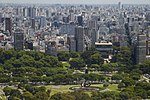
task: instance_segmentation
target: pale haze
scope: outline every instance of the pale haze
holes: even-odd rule
[[[0,3],[40,3],[55,4],[118,4],[116,3],[120,2],[124,4],[150,4],[150,0],[0,0]]]

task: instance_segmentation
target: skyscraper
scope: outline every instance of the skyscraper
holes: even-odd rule
[[[97,21],[95,20],[90,20],[89,19],[88,24],[89,29],[97,29]]]
[[[81,52],[85,51],[85,47],[84,38],[84,27],[80,26],[79,26],[75,28],[75,34],[76,46],[76,50],[77,52]]]
[[[76,51],[76,41],[74,36],[70,36],[68,37],[69,45],[69,51],[74,52]]]
[[[94,43],[99,41],[98,40],[99,37],[97,32],[96,29],[92,29],[91,32],[92,45],[93,46],[96,44]]]
[[[45,16],[41,16],[40,19],[40,28],[44,28],[46,25],[46,17]]]
[[[136,53],[136,63],[138,64],[142,63],[145,59],[146,61],[146,35],[144,34],[138,34],[137,39]]]
[[[145,17],[146,21],[150,21],[150,11],[147,11],[145,16],[146,18]]]
[[[29,7],[28,10],[28,17],[33,18],[35,18],[36,14],[36,8],[34,7]]]
[[[35,29],[35,19],[33,18],[31,18],[31,27],[34,31]]]
[[[86,49],[87,50],[89,50],[91,47],[91,32],[89,31],[91,31],[88,27],[84,27],[84,41]]]
[[[0,13],[0,23],[2,23],[2,13]]]
[[[77,22],[79,26],[83,26],[83,17],[82,16],[78,16],[77,18]]]
[[[12,23],[11,18],[5,18],[5,31],[9,31],[11,34],[12,30]]]
[[[121,2],[118,2],[118,9],[121,9]]]
[[[23,16],[26,17],[28,16],[28,10],[25,6],[23,9]]]
[[[14,46],[15,50],[23,50],[24,48],[24,35],[23,30],[22,30],[18,28],[15,30],[14,37]]]

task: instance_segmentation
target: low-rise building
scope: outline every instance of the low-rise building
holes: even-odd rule
[[[99,42],[95,42],[95,46],[96,50],[100,51],[101,55],[105,58],[109,58],[109,57],[112,53],[113,49],[112,46],[113,46],[111,42],[103,41]]]

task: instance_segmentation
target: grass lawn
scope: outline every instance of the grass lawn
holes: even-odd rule
[[[108,88],[109,89],[112,91],[118,91],[118,84],[111,84],[113,85],[109,85]]]
[[[76,85],[49,85],[44,87],[48,88],[46,89],[51,89],[51,95],[55,94],[59,92],[66,93],[64,92],[69,92],[70,91],[71,92],[73,90],[68,89],[73,86],[78,86]]]
[[[6,96],[2,96],[2,100],[6,100]]]
[[[118,91],[118,84],[110,84],[107,88],[111,91]],[[103,84],[95,84],[93,85],[91,86],[102,87],[103,87]]]
[[[69,92],[74,91],[69,89],[69,88],[75,86],[81,86],[79,85],[49,85],[44,87],[48,88],[46,89],[51,89],[51,95],[52,95],[59,92],[64,93],[68,92],[71,91]],[[112,84],[110,84],[107,88],[111,91],[118,91],[118,87],[117,86],[119,85],[115,84],[110,85]],[[103,84],[94,84],[90,86],[103,87]],[[84,93],[88,93],[91,97],[91,92],[87,91],[87,92]]]
[[[69,92],[69,91],[71,92],[74,91],[69,89],[70,87],[79,86],[81,85],[48,85],[44,87],[48,88],[46,89],[51,89],[51,96],[55,94],[60,92],[63,93]],[[111,84],[113,85],[110,84],[107,88],[111,91],[118,91],[119,93],[118,88],[118,86],[117,88],[118,84]],[[94,84],[90,85],[92,86],[101,87],[99,88],[103,87],[103,84]],[[85,93],[89,94],[90,97],[92,94],[93,93],[89,91],[85,91]],[[4,96],[2,100],[6,100],[6,96],[5,98]],[[14,88],[16,87],[11,87]]]

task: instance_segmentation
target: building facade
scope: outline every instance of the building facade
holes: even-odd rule
[[[23,50],[24,48],[24,35],[23,30],[19,29],[16,29],[14,35],[14,46],[15,50]]]

